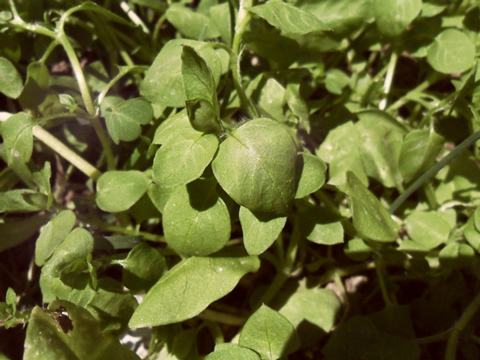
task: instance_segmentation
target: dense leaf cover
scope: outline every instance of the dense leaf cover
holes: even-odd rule
[[[150,359],[205,360],[314,359],[339,360],[376,359],[479,359],[480,331],[477,312],[480,308],[480,65],[480,6],[477,0],[202,0],[196,1],[132,0],[94,1],[66,0],[8,0],[0,3],[0,213],[0,347],[0,359]]]

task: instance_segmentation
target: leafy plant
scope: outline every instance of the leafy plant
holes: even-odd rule
[[[112,1],[11,1],[0,3],[0,135],[0,155],[5,165],[0,173],[0,269],[5,302],[0,302],[1,358],[48,359],[291,359],[478,359],[479,329],[475,321],[480,305],[480,150],[480,70],[477,59],[480,46],[479,5],[476,1],[408,0],[237,1],[203,0],[195,2],[150,0]]]

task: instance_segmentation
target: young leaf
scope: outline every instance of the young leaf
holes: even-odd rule
[[[182,75],[181,71],[182,67],[181,57],[183,45],[191,46],[197,51],[198,55],[204,59],[212,73],[216,83],[218,83],[222,72],[222,67],[220,59],[214,49],[207,43],[184,39],[176,39],[170,41],[164,46],[147,72],[146,76],[140,87],[140,94],[153,103],[165,106],[176,107],[184,107],[186,98],[184,92]]]
[[[35,248],[35,262],[37,266],[43,266],[46,260],[52,255],[56,248],[66,237],[74,227],[76,219],[75,214],[69,210],[64,210],[56,215],[42,230],[37,240]]]
[[[450,74],[465,71],[469,69],[474,65],[475,59],[475,46],[471,39],[464,33],[456,29],[446,29],[438,35],[433,43],[429,48],[427,54],[427,60],[432,67],[439,72],[446,74]]]
[[[422,9],[422,0],[374,0],[372,5],[375,16],[376,24],[380,32],[384,35],[390,37],[394,37],[400,35],[407,27],[419,14]]]
[[[110,111],[106,110],[104,114],[108,131],[116,144],[118,144],[119,140],[126,141],[132,141],[136,139],[140,136],[142,129],[140,125],[146,125],[152,120],[153,114],[153,109],[149,102],[143,99],[138,98],[125,101],[115,106]]]
[[[9,165],[17,161],[27,162],[30,160],[33,150],[33,139],[32,128],[35,124],[35,120],[25,113],[21,112],[9,117],[2,125],[1,132],[2,134],[5,153]]]
[[[242,228],[244,245],[249,255],[259,255],[268,249],[278,237],[285,225],[287,218],[285,217],[273,217],[267,214],[255,214],[245,207],[240,207],[239,216]]]
[[[407,231],[412,240],[420,244],[427,249],[431,249],[435,248],[439,245],[447,242],[451,229],[447,221],[442,218],[438,213],[430,211],[429,212],[421,211],[414,211],[405,220]]]
[[[38,306],[33,309],[27,330],[24,359],[29,360],[69,359],[82,360],[111,358],[121,360],[140,360],[137,355],[126,347],[121,345],[116,336],[102,331],[92,315],[85,309],[67,301],[56,300],[49,304],[47,312]]]
[[[236,285],[242,276],[249,272],[257,272],[261,261],[256,257],[249,257],[230,258],[212,257],[195,257],[184,260],[175,266],[152,287],[133,315],[129,323],[131,328],[165,325],[182,321],[196,316],[210,304],[229,293]]]
[[[139,171],[132,170],[128,171],[109,171],[105,173],[98,179],[97,186],[97,191],[96,202],[100,209],[110,212],[119,212],[127,210],[143,196],[147,190],[151,182],[145,174]]]
[[[216,191],[216,183],[215,179],[199,179],[185,186],[180,186],[171,195],[165,206],[163,214],[163,224],[165,239],[170,246],[178,253],[183,256],[205,256],[221,249],[230,237],[231,228],[229,212],[224,202],[218,195]]]
[[[295,198],[300,199],[320,189],[325,184],[325,173],[327,169],[327,165],[319,158],[308,152],[304,152],[299,154],[297,159],[297,163],[300,168],[296,173],[298,179],[298,183]]]
[[[0,92],[9,97],[13,99],[17,99],[20,95],[22,91],[23,87],[23,83],[22,79],[20,75],[13,64],[7,59],[3,57],[0,57]]]
[[[267,212],[279,215],[286,215],[295,196],[295,172],[296,146],[291,136],[283,125],[269,119],[262,118],[253,120],[228,134],[226,140],[221,144],[217,155],[212,163],[212,168],[216,178],[226,193],[239,204],[254,212]]]
[[[317,18],[313,15],[294,6],[280,1],[270,1],[264,4],[249,8],[248,10],[266,20],[268,23],[286,33],[297,34],[305,34],[316,31],[326,31],[330,29]]]
[[[436,157],[443,147],[445,141],[444,138],[433,131],[425,130],[413,130],[405,136],[403,141],[399,159],[399,169],[405,182],[408,183],[414,180],[431,167],[435,162]]]
[[[299,348],[300,342],[293,325],[282,315],[276,311],[271,309],[263,304],[247,321],[240,333],[239,341],[239,345],[243,347],[249,348],[259,353],[263,359],[274,360],[285,357]]]
[[[362,183],[352,172],[347,172],[347,182],[345,192],[348,196],[349,203],[352,211],[353,223],[356,229],[364,238],[382,242],[391,242],[396,240],[399,227],[392,219],[390,215],[380,202]]]
[[[185,96],[187,100],[200,99],[211,100],[215,96],[216,98],[216,84],[213,75],[204,59],[198,55],[196,51],[191,47],[185,44],[182,48],[181,60],[182,62],[182,74],[183,84],[185,92]]]

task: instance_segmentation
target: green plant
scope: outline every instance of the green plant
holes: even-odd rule
[[[7,166],[0,172],[0,250],[6,258],[34,240],[28,281],[24,285],[20,269],[6,262],[0,264],[6,301],[0,304],[0,324],[6,329],[27,323],[24,359],[137,359],[140,345],[148,348],[146,359],[347,359],[383,359],[478,358],[479,328],[473,320],[480,305],[480,178],[478,141],[480,137],[479,6],[476,1],[407,0],[235,1],[202,0],[196,3],[147,0],[90,1],[10,1],[0,4],[1,157]],[[120,343],[126,331],[139,328],[152,329],[129,349]]]

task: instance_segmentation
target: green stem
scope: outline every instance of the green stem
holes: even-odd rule
[[[240,316],[229,314],[223,313],[208,309],[207,309],[198,315],[202,319],[220,323],[236,326],[242,326],[246,322],[246,318]]]
[[[385,79],[384,88],[385,98],[381,100],[379,107],[380,110],[385,110],[386,106],[387,106],[388,96],[390,92],[392,84],[396,66],[398,58],[398,55],[394,50],[391,55],[390,60],[388,67],[387,73]]]
[[[392,214],[398,209],[409,196],[424,184],[431,179],[442,169],[452,161],[458,156],[465,150],[472,145],[478,140],[480,139],[480,130],[470,136],[466,139],[452,151],[433,166],[427,171],[408,187],[406,191],[401,194],[391,205],[389,209],[389,213]]]
[[[322,286],[330,282],[335,280],[336,276],[342,277],[351,276],[366,270],[374,269],[376,267],[374,262],[370,262],[366,263],[363,263],[341,268],[335,268],[328,271],[320,278],[319,282],[319,286]]]
[[[44,143],[55,151],[59,155],[68,161],[74,166],[88,176],[94,180],[97,180],[102,174],[99,170],[89,163],[76,153],[61,142],[47,131],[41,127],[37,125],[32,128],[33,134],[36,138]]]
[[[164,15],[162,15],[159,19],[155,25],[155,26],[152,38],[152,42],[154,45],[157,44],[160,31],[162,25],[165,21],[166,20],[166,16]]]
[[[465,328],[469,323],[480,308],[480,292],[479,292],[453,327],[447,343],[446,353],[445,360],[456,360],[456,351],[458,342],[460,335]]]
[[[414,343],[419,345],[424,344],[441,341],[447,339],[452,330],[453,329],[449,329],[447,330],[437,334],[421,338],[410,340]]]
[[[96,227],[100,228],[104,230],[125,235],[136,236],[141,236],[145,239],[151,241],[164,243],[165,241],[164,237],[162,236],[150,233],[149,232],[137,231],[133,229],[128,229],[121,226],[113,225],[99,220],[95,220],[91,221],[88,218],[84,221]]]
[[[59,45],[59,42],[55,40],[56,41],[51,42],[39,61],[43,64],[45,63],[51,53],[55,48],[55,47]]]
[[[438,208],[439,206],[438,202],[437,201],[434,188],[431,182],[427,182],[423,185],[423,189],[425,193],[427,200],[431,209],[434,210]]]
[[[379,283],[379,285],[386,307],[390,307],[394,305],[390,298],[388,293],[384,276],[384,265],[382,259],[380,255],[375,255],[375,268],[377,275]]]

